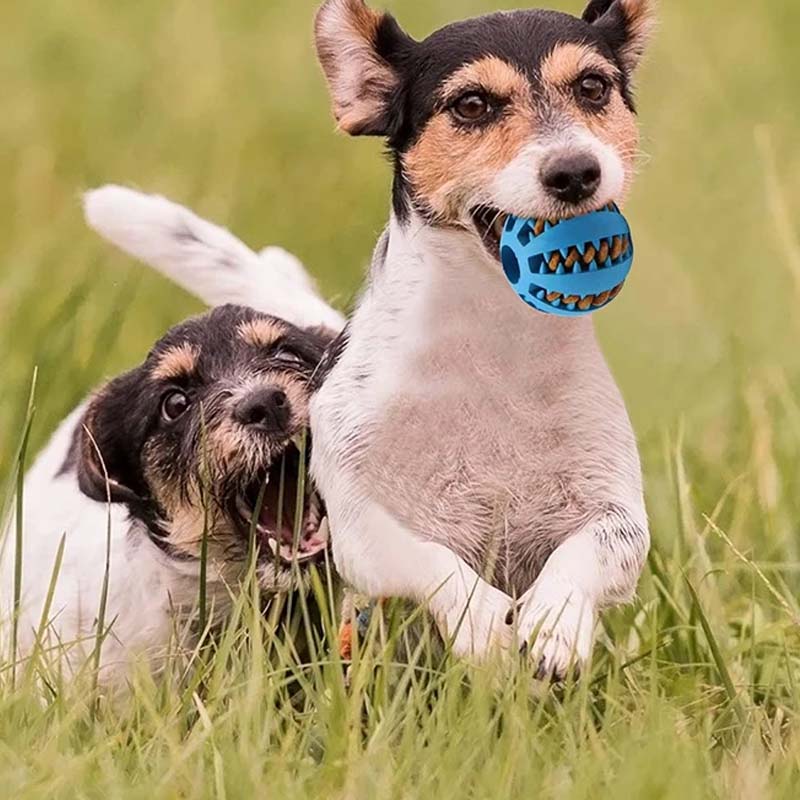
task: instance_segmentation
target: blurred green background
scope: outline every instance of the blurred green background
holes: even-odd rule
[[[345,305],[360,282],[369,253],[387,216],[390,173],[378,141],[336,136],[312,44],[312,0],[138,0],[134,3],[93,0],[32,0],[4,4],[0,16],[0,175],[0,479],[7,473],[34,365],[40,368],[35,446],[39,446],[60,416],[98,381],[136,362],[163,330],[200,306],[179,290],[103,244],[83,225],[79,193],[107,181],[165,194],[231,229],[255,247],[276,243],[295,251],[318,277],[326,294]],[[627,289],[612,308],[596,317],[601,338],[628,402],[648,466],[651,508],[658,508],[661,441],[684,424],[691,457],[710,471],[709,497],[716,497],[755,451],[755,420],[773,404],[792,405],[799,363],[797,304],[800,298],[800,146],[800,96],[798,92],[800,4],[786,0],[705,2],[674,0],[661,3],[661,27],[638,81],[645,161],[628,209],[637,242],[637,262]],[[513,5],[475,0],[390,0],[385,4],[417,38],[453,19]],[[581,1],[552,3],[562,10],[580,13]],[[769,448],[781,447],[781,429],[770,430]]]

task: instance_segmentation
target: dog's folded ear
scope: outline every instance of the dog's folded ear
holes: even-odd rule
[[[130,398],[135,390],[132,372],[114,380],[98,392],[91,401],[77,431],[77,471],[79,488],[87,497],[100,502],[127,503],[140,501],[144,492],[141,478],[136,464],[139,453],[134,452],[130,439],[130,420],[126,419],[125,397]]]
[[[583,14],[583,19],[597,28],[604,36],[616,54],[627,73],[632,73],[638,65],[654,30],[656,22],[656,9],[654,0],[591,0]]]
[[[318,11],[315,22],[315,36],[317,53],[331,92],[334,115],[340,128],[351,135],[389,136],[398,115],[392,113],[392,105],[398,94],[401,82],[400,64],[404,53],[415,44],[412,38],[405,34],[391,15],[374,11],[361,0],[327,0]]]

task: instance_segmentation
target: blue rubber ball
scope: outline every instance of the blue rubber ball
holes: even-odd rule
[[[629,225],[615,204],[611,204],[603,209],[582,216],[555,222],[509,216],[505,223],[500,245],[500,252],[504,273],[515,291],[524,302],[542,312],[564,316],[582,316],[604,307],[616,297],[631,269],[634,251]]]

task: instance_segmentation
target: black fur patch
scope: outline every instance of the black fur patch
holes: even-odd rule
[[[327,376],[337,364],[346,348],[349,338],[349,322],[335,340],[330,343],[317,368],[313,376],[311,384],[311,391],[315,392],[319,390],[323,384]]]

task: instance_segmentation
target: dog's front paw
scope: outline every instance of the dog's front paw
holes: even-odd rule
[[[460,592],[446,606],[432,609],[443,637],[450,642],[452,651],[456,656],[477,662],[485,661],[492,653],[508,650],[512,643],[513,626],[509,623],[512,617],[513,602],[507,594],[482,581],[470,593]]]
[[[577,588],[567,586],[560,582],[541,579],[519,603],[517,634],[522,652],[527,654],[535,668],[537,678],[561,682],[571,673],[577,675],[590,657],[592,647],[595,616],[594,605],[588,597]]]

